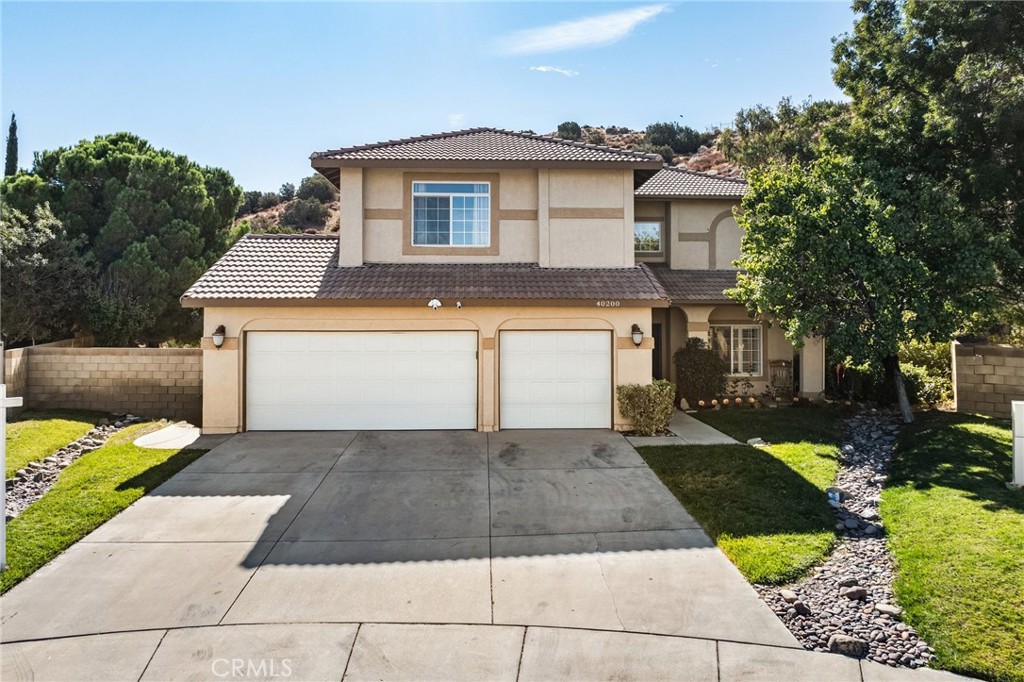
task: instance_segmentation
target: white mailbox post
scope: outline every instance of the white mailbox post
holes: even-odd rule
[[[0,382],[0,471],[6,471],[6,416],[7,408],[22,406],[22,397],[7,398],[6,393],[6,385]],[[0,526],[0,571],[6,567],[6,480],[0,491],[0,506],[4,511],[5,517]],[[0,353],[2,353],[2,347],[0,347]]]
[[[1015,401],[1011,402],[1012,425],[1013,455],[1013,480],[1008,486],[1019,489],[1024,488],[1024,401]]]

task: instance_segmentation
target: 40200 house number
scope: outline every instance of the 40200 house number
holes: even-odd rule
[[[621,302],[617,300],[600,300],[595,304],[599,307],[621,307]]]

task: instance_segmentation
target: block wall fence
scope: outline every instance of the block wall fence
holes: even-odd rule
[[[1002,345],[962,344],[955,341],[952,345],[952,363],[955,405],[958,412],[977,413],[995,417],[1009,419],[1011,415],[1011,400],[1024,400],[1024,348]]]
[[[185,420],[200,426],[202,411],[202,350],[198,348],[178,349],[152,348],[86,348],[63,346],[57,343],[5,351],[5,381],[8,395],[24,397],[24,409],[70,408],[115,412],[129,412],[146,417]]]

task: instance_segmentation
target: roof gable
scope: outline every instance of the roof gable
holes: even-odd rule
[[[671,166],[665,166],[636,190],[634,195],[638,198],[667,199],[682,198],[742,198],[747,190],[747,184],[743,179],[719,177]]]

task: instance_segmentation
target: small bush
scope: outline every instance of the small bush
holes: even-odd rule
[[[911,341],[905,343],[901,343],[899,349],[899,355],[901,362],[927,369],[929,374],[940,377],[944,377],[951,380],[952,375],[951,368],[951,353],[950,342],[928,343]]]
[[[952,383],[950,379],[933,373],[930,368],[907,363],[901,363],[900,367],[909,401],[913,404],[922,404],[933,405],[951,400],[952,395]]]
[[[294,197],[295,199],[296,189],[293,183],[283,183],[278,192],[282,201],[291,201]]]
[[[632,384],[617,386],[617,394],[620,411],[624,417],[631,421],[634,431],[643,436],[654,436],[667,430],[674,410],[675,389],[668,380],[657,380],[648,385]]]
[[[676,351],[673,358],[676,368],[676,388],[679,396],[685,399],[690,406],[695,406],[700,399],[709,401],[725,393],[727,367],[725,362],[718,353],[709,348],[706,342],[698,338],[690,338],[683,347]]]
[[[281,224],[296,229],[304,229],[312,227],[322,228],[328,216],[328,210],[317,198],[311,198],[297,199],[290,203],[282,212],[279,219]]]
[[[604,145],[607,141],[605,133],[599,129],[591,129],[587,135],[587,143],[595,145]]]
[[[558,125],[556,136],[562,139],[574,141],[579,141],[582,137],[582,130],[579,124],[573,121],[567,121]]]
[[[282,200],[281,196],[276,193],[271,192],[262,194],[258,202],[258,206],[260,210],[265,210],[271,208],[280,204]]]
[[[329,203],[337,198],[337,191],[331,183],[321,175],[315,174],[302,180],[296,193],[297,199],[315,199],[322,204]]]

